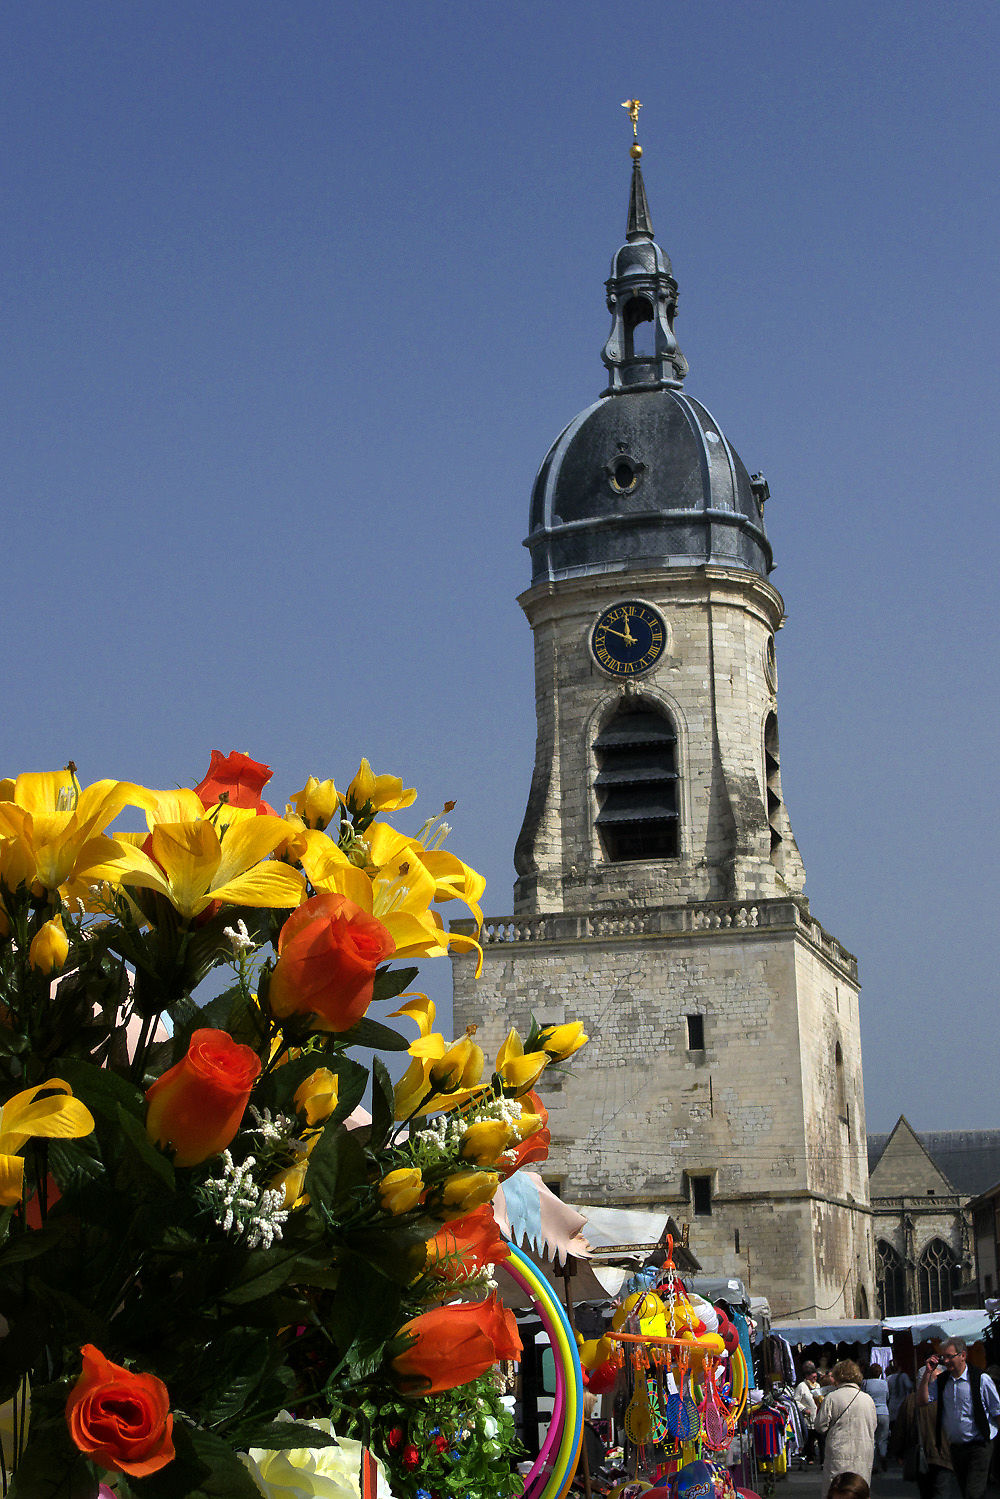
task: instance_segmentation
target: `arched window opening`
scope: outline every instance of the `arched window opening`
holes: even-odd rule
[[[767,817],[770,833],[770,860],[781,875],[784,871],[784,843],[780,829],[782,802],[777,718],[773,712],[766,717],[764,728],[765,789]]]
[[[920,1257],[918,1269],[919,1312],[935,1312],[951,1308],[959,1280],[959,1268],[955,1254],[943,1240],[935,1237],[926,1247]]]
[[[647,299],[642,297],[632,297],[625,306],[625,359],[653,357],[655,353],[655,329],[653,323],[653,307]]]
[[[881,1318],[906,1315],[905,1273],[902,1258],[896,1249],[884,1239],[876,1242],[876,1284],[879,1314]]]
[[[668,715],[641,702],[622,706],[601,732],[593,745],[598,771],[595,784],[598,800],[597,827],[604,856],[609,861],[677,858],[679,851],[679,823],[677,793],[676,734]]]

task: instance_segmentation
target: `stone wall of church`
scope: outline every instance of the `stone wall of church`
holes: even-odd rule
[[[580,1019],[592,1040],[573,1060],[571,1079],[547,1073],[543,1089],[554,1142],[545,1171],[572,1201],[661,1209],[692,1221],[691,1247],[708,1274],[748,1274],[755,1291],[769,1296],[777,1313],[831,1305],[841,1290],[863,1285],[873,1298],[872,1253],[866,1206],[863,1107],[854,962],[794,901],[784,900],[739,907],[695,906],[575,918],[566,915],[486,923],[484,976],[477,984],[470,959],[455,959],[455,1027],[478,1023],[483,1050],[495,1052],[511,1024],[526,1034],[533,1015],[542,1024]],[[834,1046],[839,1038],[851,1107],[857,1111],[850,1149],[841,1140]],[[710,1178],[711,1214],[694,1215],[691,1177]],[[689,1015],[703,1017],[704,1049],[689,1050]]]

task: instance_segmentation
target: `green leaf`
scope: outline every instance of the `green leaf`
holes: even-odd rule
[[[395,1117],[394,1091],[391,1076],[381,1059],[377,1056],[373,1059],[372,1076],[372,1121],[370,1133],[370,1144],[373,1149],[378,1149],[384,1146],[392,1130]]]
[[[407,1051],[410,1043],[406,1037],[393,1029],[369,1017],[365,1016],[339,1038],[346,1045],[361,1046],[377,1050],[403,1052]]]
[[[419,969],[415,966],[401,969],[382,968],[377,972],[374,983],[373,1002],[387,1001],[397,997],[416,979]]]
[[[174,1191],[176,1187],[174,1168],[172,1164],[149,1139],[141,1121],[130,1114],[123,1108],[119,1108],[118,1115],[120,1126],[132,1149],[132,1153],[144,1170],[159,1179],[169,1190]]]
[[[94,1467],[72,1443],[65,1420],[58,1419],[31,1423],[28,1442],[20,1459],[8,1493],[8,1499],[96,1499],[99,1483]]]
[[[78,1059],[62,1058],[59,1062],[59,1076],[72,1087],[74,1093],[93,1113],[117,1123],[120,1109],[125,1110],[132,1118],[142,1118],[145,1108],[145,1100],[140,1090],[124,1078],[107,1068],[99,1068]]]
[[[47,1252],[58,1244],[65,1235],[69,1225],[64,1222],[47,1223],[43,1228],[26,1232],[11,1238],[0,1249],[0,1270],[6,1270],[9,1266],[32,1259]]]
[[[368,1175],[364,1148],[343,1125],[327,1124],[310,1156],[307,1177],[308,1191],[312,1202],[322,1204],[335,1219],[344,1216],[343,1209],[348,1194],[355,1188],[367,1183]]]
[[[260,1492],[249,1472],[229,1443],[215,1433],[199,1427],[190,1427],[175,1421],[173,1432],[175,1459],[157,1472],[142,1479],[129,1481],[133,1492],[145,1499],[195,1499],[261,1499]]]
[[[252,1251],[247,1257],[242,1274],[224,1294],[223,1301],[230,1305],[240,1305],[260,1299],[283,1285],[293,1274],[299,1258],[299,1253],[271,1249]]]
[[[302,1447],[315,1448],[337,1445],[336,1438],[300,1421],[275,1421],[261,1428],[253,1428],[245,1439],[248,1446],[270,1450],[284,1450]]]

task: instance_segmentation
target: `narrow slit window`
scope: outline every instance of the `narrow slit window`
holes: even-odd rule
[[[712,1182],[710,1176],[691,1176],[691,1190],[692,1208],[694,1216],[712,1216]]]
[[[704,1033],[704,1017],[700,1014],[690,1014],[686,1017],[688,1038],[688,1049],[694,1051],[701,1051],[705,1050]]]

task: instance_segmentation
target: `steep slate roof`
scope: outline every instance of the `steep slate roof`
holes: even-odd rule
[[[996,1130],[915,1132],[917,1138],[942,1173],[962,1196],[978,1195],[1000,1180],[1000,1129]],[[869,1173],[874,1172],[894,1131],[888,1134],[871,1134],[867,1136]]]

